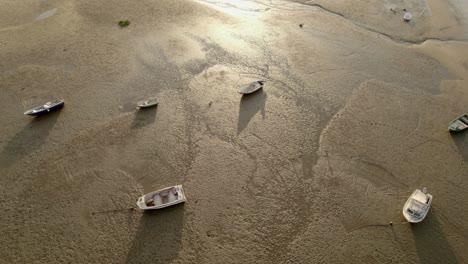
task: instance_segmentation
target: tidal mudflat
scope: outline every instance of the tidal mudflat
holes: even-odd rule
[[[363,0],[355,1],[184,1],[180,0],[102,1],[53,0],[29,2],[0,0],[0,104],[4,107],[0,120],[0,263],[467,263],[468,238],[468,135],[447,132],[448,122],[468,110],[468,7],[465,0],[392,1]],[[188,202],[150,213],[131,210],[140,194],[182,183]],[[425,221],[416,225],[405,224],[401,207],[414,189],[425,186],[435,198]],[[65,106],[59,111],[35,118],[24,116],[23,111],[57,97],[65,98]],[[258,80],[266,80],[264,87],[253,94],[241,96],[238,86]],[[155,95],[159,106],[136,111],[136,101]],[[407,22],[402,17],[409,11],[413,18]],[[119,21],[130,21],[126,27],[119,26]]]

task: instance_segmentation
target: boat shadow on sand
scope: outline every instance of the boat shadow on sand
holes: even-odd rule
[[[420,263],[458,263],[457,259],[448,242],[437,217],[436,218],[437,212],[433,206],[423,222],[416,224],[411,224],[411,228],[416,246],[416,248]]]
[[[244,94],[241,99],[239,109],[238,121],[237,132],[238,136],[247,126],[250,121],[257,112],[261,111],[262,118],[265,119],[265,104],[267,97],[266,93],[262,89],[251,94]]]
[[[35,117],[24,127],[20,131],[16,133],[6,145],[0,154],[0,168],[8,168],[17,162],[38,149],[44,144],[52,129],[54,127],[61,112],[59,111],[56,111],[43,115]]]
[[[468,163],[468,151],[467,142],[468,140],[467,131],[464,131],[456,133],[451,133],[452,138],[454,142],[457,147],[458,151],[466,163],[467,161]]]
[[[138,129],[153,123],[155,121],[158,107],[154,106],[155,107],[145,108],[141,108],[135,112],[134,118],[131,124],[130,128],[133,129]]]
[[[184,203],[178,205],[169,207],[163,209],[143,212],[136,235],[133,241],[126,260],[126,264],[133,263],[172,263],[172,261],[178,257],[181,246],[181,241],[184,217]]]

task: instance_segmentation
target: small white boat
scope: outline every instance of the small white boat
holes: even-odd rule
[[[157,99],[156,97],[149,97],[151,98],[144,99],[137,102],[137,107],[144,108],[153,107],[151,106],[156,106],[158,104]]]
[[[140,197],[137,202],[138,207],[143,210],[150,210],[159,209],[174,205],[185,202],[186,198],[183,190],[182,185],[177,185],[175,186],[169,187],[152,192],[151,192]]]
[[[255,82],[254,82],[240,86],[239,91],[240,94],[249,94],[254,92],[262,88],[265,82],[266,81],[260,80]]]
[[[408,12],[407,11],[404,15],[403,19],[407,22],[409,22],[412,18],[412,14]]]
[[[416,189],[409,198],[405,204],[403,208],[403,214],[407,221],[411,223],[418,223],[422,221],[426,216],[430,208],[432,202],[433,196],[428,193],[426,188],[424,186],[423,191]]]

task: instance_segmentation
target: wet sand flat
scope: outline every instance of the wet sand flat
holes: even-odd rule
[[[468,5],[461,0],[393,1],[179,1],[50,1],[27,3],[0,0],[0,14],[4,21],[0,27],[0,102],[4,109],[0,121],[0,233],[0,263],[468,263],[468,192],[468,140],[464,133],[452,135],[447,131],[448,122],[468,109]],[[183,184],[188,202],[155,212],[140,212],[134,203],[141,194],[176,184]],[[425,186],[434,197],[430,212],[422,224],[407,224],[400,211],[411,192]],[[23,116],[24,111],[57,97],[65,98],[64,109],[39,117]],[[267,80],[262,90],[241,97],[238,86],[257,80]],[[136,110],[136,101],[155,95],[159,100],[158,107]],[[403,20],[405,11],[414,14],[410,23]],[[130,20],[129,27],[118,27],[119,20]]]

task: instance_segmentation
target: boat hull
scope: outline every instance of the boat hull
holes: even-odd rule
[[[243,85],[239,88],[239,93],[242,94],[250,94],[255,92],[262,88],[263,88],[263,83],[264,85],[265,81],[258,81]]]
[[[27,115],[34,116],[39,116],[44,115],[57,110],[61,109],[64,105],[64,101],[62,100],[59,101],[54,103],[54,101],[49,102],[43,105],[35,107],[30,110],[27,111],[23,114]],[[51,103],[53,103],[53,104],[49,106],[47,105]]]
[[[137,107],[142,108],[148,108],[156,106],[158,103],[156,98],[154,97],[146,99],[145,100],[141,100],[137,102]]]
[[[155,210],[164,208],[185,202],[186,200],[185,194],[182,185],[178,185],[170,187],[151,192],[140,197],[137,202],[137,205],[140,209],[145,211],[150,210]]]
[[[451,121],[448,127],[448,130],[451,132],[459,132],[465,130],[467,127],[468,129],[468,115],[466,114],[464,114],[455,119]]]
[[[408,199],[403,207],[402,213],[406,220],[410,223],[418,223],[424,220],[430,208],[432,201],[432,195],[425,193],[418,189],[416,189]]]
[[[143,108],[149,108],[157,105],[159,103],[152,103],[154,104],[142,105],[138,105],[138,107]]]

